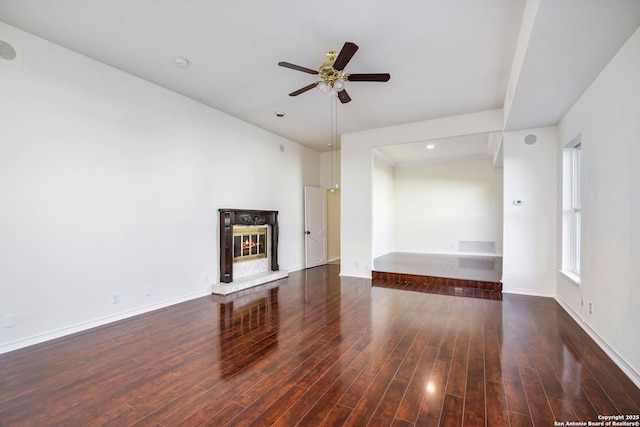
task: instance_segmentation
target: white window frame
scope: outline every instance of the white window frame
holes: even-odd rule
[[[571,249],[570,270],[579,276],[581,259],[580,253],[581,231],[581,166],[582,162],[581,145],[581,141],[571,148],[571,197],[572,201],[571,208]]]
[[[582,158],[582,151],[581,136],[579,135],[566,145],[563,151],[562,190],[562,267],[561,272],[579,286],[580,280],[581,251],[580,253],[582,224],[581,211],[581,204],[582,184],[581,180]]]

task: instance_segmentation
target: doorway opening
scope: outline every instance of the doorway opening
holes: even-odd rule
[[[340,264],[340,258],[340,189],[328,190],[324,188],[305,186],[304,191],[305,213],[305,269],[326,264]]]

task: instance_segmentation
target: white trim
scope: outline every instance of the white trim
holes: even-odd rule
[[[569,149],[574,148],[579,144],[581,144],[582,136],[580,132],[578,135],[577,135],[570,141],[566,144],[565,144],[564,148]]]
[[[635,384],[636,386],[640,387],[640,373],[635,370],[627,361],[596,332],[591,328],[589,324],[560,297],[556,295],[555,299],[558,303],[573,319],[595,342],[614,362]]]
[[[371,274],[368,275],[360,273],[354,272],[347,272],[341,271],[339,275],[341,277],[351,277],[371,280],[372,278]]]
[[[89,321],[61,328],[3,344],[0,347],[0,354],[18,350],[30,346],[66,336],[101,326],[114,322],[132,317],[191,300],[210,295],[211,293],[210,288],[193,293],[163,301],[139,308],[113,314]]]
[[[395,167],[396,163],[395,161],[382,152],[377,148],[373,146],[372,150],[375,157],[376,157],[384,163],[386,163],[388,166]]]
[[[291,273],[292,272],[294,272],[306,269],[306,267],[302,266],[296,266],[298,267],[291,268],[287,268],[287,271]]]
[[[581,229],[581,225],[576,220],[581,214],[580,204],[581,182],[581,162],[582,136],[578,133],[569,143],[565,144],[562,150],[562,186],[561,249],[561,266],[565,273],[573,273],[573,275],[578,276],[578,282],[576,282],[575,277],[567,276],[572,281],[579,284],[580,256],[580,249]]]
[[[529,296],[539,297],[554,298],[556,294],[548,292],[536,291],[520,289],[504,289],[503,285],[503,294],[509,294]],[[504,281],[503,284],[504,285]]]
[[[575,271],[561,270],[563,269],[559,270],[558,271],[576,285],[581,286],[580,277]]]

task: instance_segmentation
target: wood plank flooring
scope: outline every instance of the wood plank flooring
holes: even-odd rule
[[[370,280],[338,277],[339,267],[330,265],[292,273],[276,288],[220,302],[213,295],[0,356],[0,426],[243,426],[247,425],[354,426],[552,426],[555,421],[597,421],[598,415],[639,414],[640,391],[552,299],[507,295],[498,300],[414,292],[371,286]]]

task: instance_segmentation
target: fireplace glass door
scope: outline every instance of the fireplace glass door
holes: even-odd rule
[[[233,262],[235,263],[262,258],[266,258],[267,254],[266,245],[267,231],[267,227],[233,227]]]

